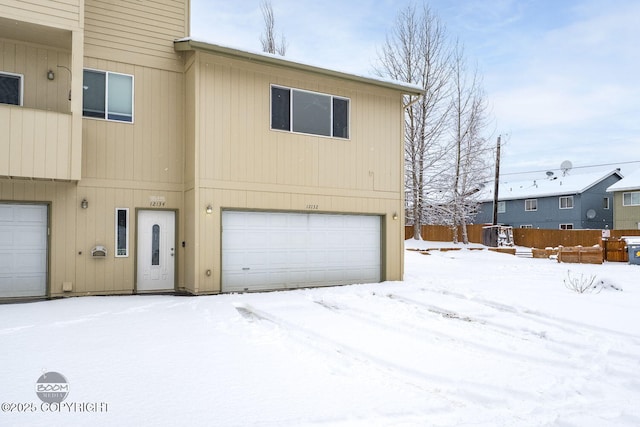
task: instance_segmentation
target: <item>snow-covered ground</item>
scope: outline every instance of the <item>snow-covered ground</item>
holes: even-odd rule
[[[559,264],[552,260],[526,259],[498,253],[463,249],[459,251],[406,252],[405,281],[281,292],[197,297],[159,296],[89,297],[0,306],[0,401],[5,412],[0,413],[0,425],[243,426],[544,426],[640,426],[640,266],[617,263],[598,265]],[[58,411],[44,412],[34,384],[40,375],[51,370],[65,375],[71,391]],[[578,294],[563,286],[569,269],[574,278],[595,276],[610,286],[598,293]],[[439,247],[441,243],[408,241],[407,246]]]

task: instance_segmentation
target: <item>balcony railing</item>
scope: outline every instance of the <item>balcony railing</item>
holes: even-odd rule
[[[72,114],[0,104],[0,177],[5,176],[17,178],[72,180]]]

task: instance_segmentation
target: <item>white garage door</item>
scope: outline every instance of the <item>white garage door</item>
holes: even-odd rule
[[[47,205],[11,204],[0,204],[0,297],[38,297],[46,295],[47,258]]]
[[[248,291],[330,285],[379,282],[381,275],[381,220],[379,216],[230,211],[222,211],[222,292]]]

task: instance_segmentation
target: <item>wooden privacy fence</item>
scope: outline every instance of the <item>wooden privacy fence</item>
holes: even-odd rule
[[[514,245],[539,249],[563,247],[590,247],[598,245],[602,247],[604,260],[613,261],[628,262],[628,254],[625,241],[620,238],[624,236],[640,236],[640,230],[610,230],[610,238],[602,240],[602,230],[558,230],[513,228]],[[428,225],[423,225],[421,235],[423,240],[449,242],[453,241],[453,230],[450,226]],[[482,244],[482,228],[486,226],[482,224],[468,225],[469,242]],[[413,226],[405,226],[405,239],[413,238]],[[458,241],[462,241],[462,236],[458,229]]]

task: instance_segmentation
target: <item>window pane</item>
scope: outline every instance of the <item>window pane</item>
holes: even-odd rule
[[[108,119],[115,120],[125,121],[132,122],[133,88],[133,80],[132,76],[110,73],[108,73]]]
[[[93,71],[85,70],[83,77],[83,116],[105,118],[105,73]]]
[[[116,256],[127,256],[128,254],[127,239],[128,213],[126,209],[117,209],[116,220],[117,227],[116,244]]]
[[[272,87],[271,98],[271,104],[272,102],[271,111],[272,116],[271,119],[271,128],[281,130],[290,130],[290,90],[276,87]]]
[[[331,108],[331,96],[299,91],[293,91],[293,131],[318,135],[331,136],[331,118],[330,114]]]
[[[349,121],[348,120],[349,109],[348,106],[349,105],[348,100],[337,98],[333,98],[333,137],[347,138],[349,137],[348,128]]]
[[[151,247],[152,251],[151,256],[151,266],[160,266],[159,257],[160,235],[160,229],[159,225],[155,224],[152,228],[152,243]]]
[[[5,104],[17,105],[21,105],[21,99],[20,95],[21,85],[21,77],[12,75],[0,74],[0,103]]]

